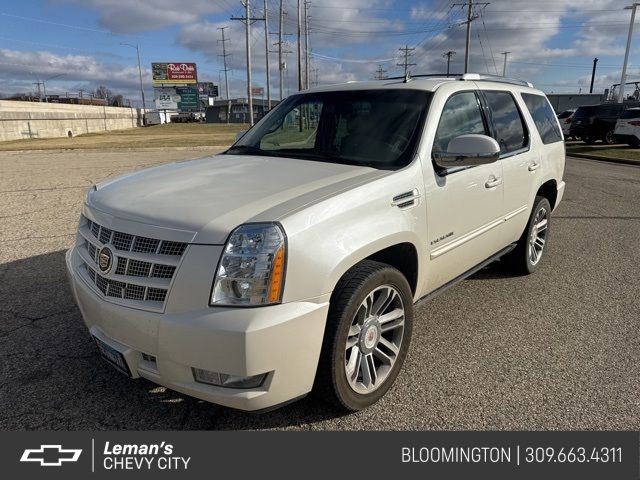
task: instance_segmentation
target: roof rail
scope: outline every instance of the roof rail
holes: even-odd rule
[[[411,75],[407,77],[403,76],[391,77],[386,78],[383,80],[403,80],[408,81],[414,78],[449,78],[461,80],[476,81],[480,80],[511,84],[530,87],[533,88],[533,84],[523,80],[487,74],[472,73],[458,74],[453,74],[440,73],[436,74],[425,74]]]
[[[461,76],[459,80],[482,80],[525,86],[533,88],[533,84],[529,82],[522,80],[516,79],[495,75],[488,74],[470,73],[466,73]]]

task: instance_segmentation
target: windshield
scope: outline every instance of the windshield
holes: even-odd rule
[[[409,164],[412,160],[431,96],[431,92],[403,89],[368,90],[308,93],[291,96],[280,104],[225,153],[232,154],[247,154],[275,156],[367,166],[382,169],[397,169]]]

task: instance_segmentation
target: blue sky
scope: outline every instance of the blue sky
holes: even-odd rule
[[[136,51],[120,43],[140,44],[147,100],[153,98],[149,71],[151,61],[192,61],[198,63],[199,79],[218,83],[222,69],[219,27],[228,25],[231,96],[242,96],[245,88],[244,25],[229,18],[243,14],[243,8],[238,0],[190,0],[186,2],[171,0],[23,0],[19,2],[3,2],[0,7],[0,95],[34,91],[33,81],[46,80],[47,93],[90,91],[101,84],[138,102]],[[508,75],[528,79],[547,92],[588,91],[593,57],[599,57],[596,91],[600,91],[619,81],[630,15],[623,0],[492,0],[488,6],[475,8],[477,17],[472,23],[471,67],[474,72],[502,73],[503,51],[509,51]],[[313,72],[311,78],[321,84],[371,79],[379,65],[391,75],[401,74],[399,47],[406,45],[414,49],[411,61],[417,65],[411,68],[414,73],[444,72],[446,67],[442,54],[448,50],[456,50],[451,71],[461,71],[464,54],[464,9],[445,0],[314,0],[310,7],[310,42]],[[256,22],[252,29],[254,84],[265,86],[264,29],[262,22]],[[285,0],[285,48],[295,52],[296,0]],[[287,54],[285,94],[295,91],[297,82],[295,54]],[[268,0],[270,43],[277,41],[279,0]],[[630,60],[630,79],[640,79],[640,44],[634,39]],[[277,54],[271,54],[272,90],[276,98],[278,90]],[[252,0],[253,15],[262,17],[264,0]]]

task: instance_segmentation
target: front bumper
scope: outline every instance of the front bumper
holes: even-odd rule
[[[328,309],[328,300],[324,297],[310,300],[256,308],[233,308],[211,307],[171,313],[150,312],[105,301],[75,271],[80,260],[74,247],[66,253],[66,266],[75,299],[91,334],[122,353],[134,378],[142,377],[176,391],[214,403],[243,410],[263,410],[305,395],[312,388],[319,357]],[[268,374],[261,387],[250,389],[238,389],[219,387],[195,382],[191,368],[196,368],[233,375],[248,376]],[[155,361],[149,361],[149,356],[155,357]]]

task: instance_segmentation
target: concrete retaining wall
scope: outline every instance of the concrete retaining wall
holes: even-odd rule
[[[78,105],[0,100],[0,141],[28,138],[38,138],[74,136],[87,133],[129,128],[133,128],[141,125],[141,113],[139,109],[85,105]]]

